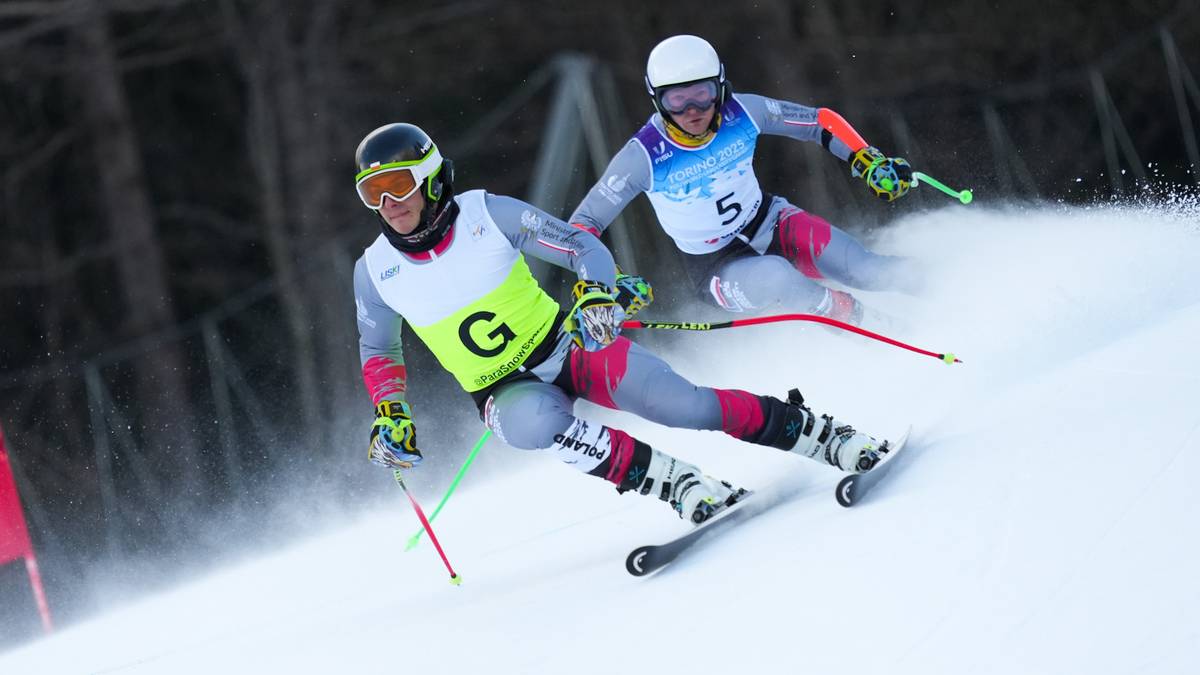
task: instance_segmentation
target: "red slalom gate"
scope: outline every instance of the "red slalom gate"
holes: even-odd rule
[[[0,565],[23,558],[45,632],[52,631],[51,617],[35,555],[29,535],[12,468],[8,458],[2,429],[0,429]]]

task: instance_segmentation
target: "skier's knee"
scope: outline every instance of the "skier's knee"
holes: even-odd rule
[[[797,209],[783,214],[778,223],[778,243],[785,257],[792,262],[799,271],[811,279],[822,279],[824,276],[817,263],[831,240],[833,229],[829,222],[816,215]]]
[[[488,398],[484,406],[484,423],[500,440],[517,449],[537,450],[549,448],[555,443],[555,437],[562,435],[575,419],[565,406],[566,396],[554,396],[552,392],[544,392],[532,387],[523,387],[519,389],[510,389]]]
[[[780,305],[785,299],[785,289],[791,286],[792,278],[798,276],[786,260],[777,256],[766,255],[740,259],[726,265],[713,276],[710,282],[709,293],[719,306],[729,311],[740,312],[751,312],[769,309]]]
[[[512,447],[527,450],[543,450],[553,447],[564,435],[574,420],[571,416],[534,416],[513,414],[495,418],[495,423],[488,426],[505,442]]]

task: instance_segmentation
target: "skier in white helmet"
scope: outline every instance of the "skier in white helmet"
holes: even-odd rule
[[[682,518],[699,523],[736,501],[744,493],[622,431],[574,416],[573,401],[582,398],[672,427],[721,431],[742,441],[791,451],[850,473],[870,470],[887,449],[869,436],[826,415],[815,415],[795,392],[785,401],[740,390],[696,386],[679,375],[663,360],[620,335],[622,322],[653,300],[648,287],[638,278],[620,274],[601,240],[522,201],[477,190],[455,193],[452,168],[427,133],[414,125],[398,123],[380,127],[363,138],[356,153],[356,187],[363,204],[378,216],[381,233],[354,265],[354,285],[363,379],[376,410],[368,447],[369,459],[388,468],[411,469],[422,460],[412,408],[407,401],[407,374],[402,353],[401,330],[405,322],[473,398],[486,425],[504,442],[521,449],[546,449],[581,472],[668,502]],[[574,306],[565,311],[538,286],[523,256],[529,254],[578,274]]]
[[[861,178],[878,197],[892,202],[908,192],[913,175],[906,160],[887,157],[870,145],[852,153],[849,145],[821,125],[835,119],[847,130],[851,127],[835,112],[753,94],[733,93],[716,50],[700,36],[680,35],[663,40],[649,53],[645,82],[657,111],[610,162],[605,172],[567,221],[599,236],[638,193],[646,192],[662,227],[680,249],[690,281],[702,297],[728,311],[758,313],[773,309],[809,312],[858,325],[864,324],[864,306],[850,294],[818,283],[828,278],[853,289],[917,292],[919,275],[910,259],[874,254],[840,228],[761,189],[751,164],[759,134],[779,135],[820,144],[832,154],[850,164],[851,175]]]

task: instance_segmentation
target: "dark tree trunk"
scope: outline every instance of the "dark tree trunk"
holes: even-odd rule
[[[137,130],[134,125],[104,13],[93,0],[85,0],[80,6],[74,31],[82,47],[77,81],[95,155],[94,165],[107,223],[119,251],[113,260],[123,304],[125,334],[139,338],[174,326],[176,320],[166,264],[140,154]],[[188,392],[186,360],[179,343],[169,339],[132,361],[139,410],[137,414],[144,428],[143,447],[153,466],[169,465],[183,469],[174,472],[187,492],[194,495],[201,467]]]

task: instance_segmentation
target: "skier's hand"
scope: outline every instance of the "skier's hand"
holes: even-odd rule
[[[628,320],[650,304],[654,299],[652,286],[643,277],[635,275],[626,275],[618,271],[616,282],[616,301],[625,310],[625,319]]]
[[[370,431],[369,460],[381,466],[394,469],[408,469],[422,461],[422,456],[416,445],[415,426],[411,417],[411,409],[406,402],[383,400],[376,407],[376,418]]]
[[[911,166],[902,158],[887,158],[876,148],[868,146],[858,151],[851,159],[851,173],[853,177],[862,178],[872,192],[881,199],[891,202],[907,194],[911,186],[913,175]]]
[[[625,318],[625,310],[617,303],[612,290],[602,283],[586,280],[578,280],[573,289],[575,303],[566,320],[566,326],[577,345],[588,351],[597,351],[613,343],[618,336]]]

